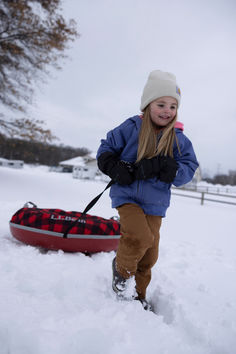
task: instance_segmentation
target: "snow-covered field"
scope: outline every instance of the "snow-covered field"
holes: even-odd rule
[[[148,298],[154,306],[156,314],[144,311],[139,302],[117,302],[111,289],[111,263],[115,252],[96,254],[90,257],[79,253],[47,252],[20,243],[10,235],[8,222],[14,212],[23,206],[26,201],[32,201],[40,207],[82,211],[88,202],[106,186],[100,182],[84,181],[73,179],[71,175],[51,172],[45,167],[34,167],[25,166],[22,170],[0,168],[0,354],[145,354],[233,354],[236,350],[236,237],[235,206],[211,203],[201,206],[198,200],[176,196],[172,196],[172,204],[162,225],[159,261],[154,268],[152,281],[148,289]],[[107,191],[90,213],[108,218],[113,215],[117,215],[116,211],[111,209]]]

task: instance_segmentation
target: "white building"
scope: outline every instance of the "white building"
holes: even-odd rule
[[[73,178],[84,179],[95,179],[95,178],[98,173],[97,161],[95,157],[95,154],[89,154],[82,157],[81,156],[66,160],[59,163],[59,166],[64,169],[67,169],[68,172],[73,172]]]
[[[74,166],[73,171],[73,178],[88,179],[95,179],[96,176],[98,171],[97,163],[96,159],[84,163],[82,166],[82,164]]]
[[[194,176],[192,180],[192,183],[195,184],[199,183],[202,179],[201,171],[200,166],[199,166],[195,172]]]
[[[192,180],[183,186],[184,188],[187,187],[185,188],[190,188],[194,187],[195,189],[195,187],[202,179],[202,177],[201,172],[200,165],[195,172],[195,173]]]
[[[57,170],[59,172],[73,172],[73,168],[78,165],[79,166],[84,164],[84,162],[83,157],[79,156],[80,157],[76,157],[60,162],[58,167]]]
[[[20,160],[9,160],[4,158],[0,158],[0,166],[5,167],[9,167],[18,169],[23,168],[24,164],[24,161]]]

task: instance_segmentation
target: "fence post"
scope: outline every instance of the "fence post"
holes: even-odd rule
[[[204,196],[205,192],[202,192],[201,195],[201,205],[205,204],[204,203]]]

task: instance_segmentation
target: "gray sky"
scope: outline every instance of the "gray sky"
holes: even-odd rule
[[[86,147],[93,151],[97,150],[101,138],[105,137],[107,131],[118,125],[127,118],[139,113],[140,99],[149,72],[156,69],[173,72],[176,76],[182,93],[182,100],[179,112],[179,120],[185,124],[185,133],[192,141],[203,172],[207,173],[226,172],[230,169],[236,170],[235,141],[236,121],[236,96],[235,92],[236,78],[236,2],[232,0],[174,0],[119,0],[89,0],[85,1],[71,0],[64,0],[63,5],[65,17],[76,19],[81,37],[74,43],[68,53],[71,58],[65,62],[62,71],[53,73],[54,78],[49,80],[36,95],[37,106],[33,111],[34,115],[45,120],[49,128],[61,139],[61,143],[79,147]]]

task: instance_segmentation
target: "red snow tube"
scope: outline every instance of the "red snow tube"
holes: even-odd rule
[[[66,252],[82,252],[87,253],[108,252],[117,249],[120,236],[120,225],[118,221],[73,211],[68,212],[60,209],[42,209],[35,207],[23,207],[12,216],[10,223],[10,229],[13,236],[18,240],[29,245],[42,247],[51,250],[62,250]],[[67,229],[73,224],[68,234],[66,235]]]

